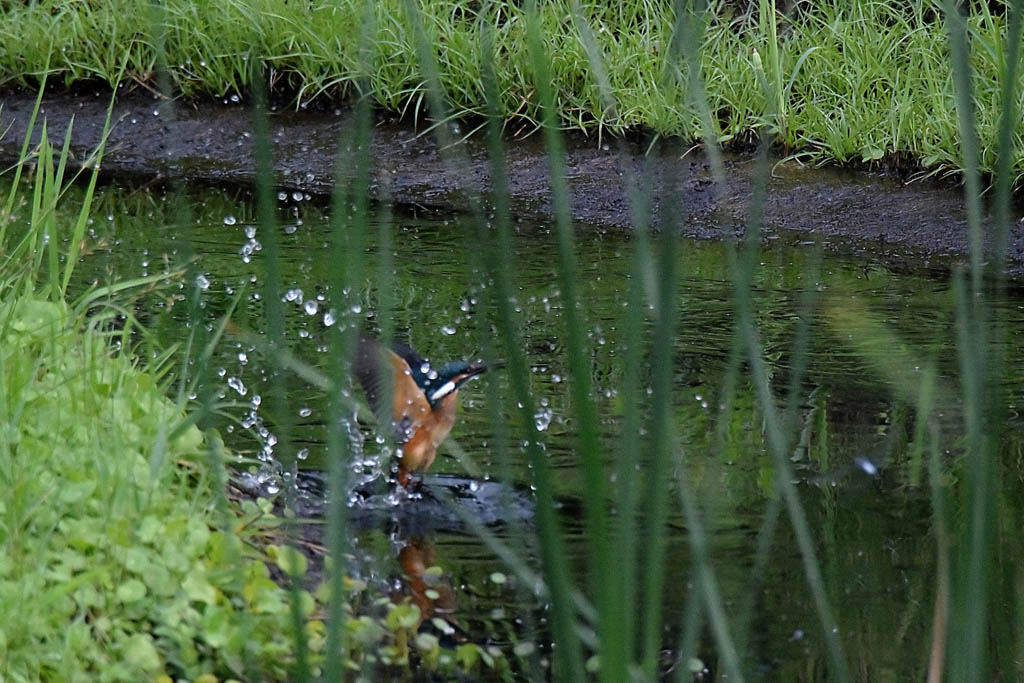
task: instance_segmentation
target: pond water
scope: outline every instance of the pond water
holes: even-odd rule
[[[927,667],[936,564],[928,488],[912,481],[913,411],[893,377],[883,376],[850,339],[857,329],[837,309],[884,327],[903,344],[891,356],[911,378],[933,359],[950,397],[959,392],[949,275],[904,267],[897,272],[868,255],[819,255],[811,246],[766,245],[755,281],[755,304],[775,395],[789,382],[796,324],[810,314],[809,362],[798,413],[803,438],[792,459],[828,593],[855,676],[863,680],[921,680]],[[819,680],[826,670],[827,655],[790,524],[780,515],[759,586],[751,587],[757,538],[775,491],[773,468],[751,382],[741,375],[721,447],[714,446],[721,390],[732,343],[734,311],[725,246],[685,241],[679,249],[679,325],[673,353],[674,417],[688,479],[704,504],[717,577],[730,614],[735,615],[754,597],[751,636],[743,652],[752,673],[777,680]],[[91,250],[75,274],[80,284],[152,273],[195,259],[194,280],[139,298],[139,314],[167,344],[182,340],[189,294],[199,281],[204,318],[212,325],[240,295],[235,321],[241,328],[262,331],[264,260],[252,202],[231,190],[188,188],[172,194],[157,189],[105,187],[95,200]],[[375,516],[355,526],[354,570],[384,591],[415,591],[415,563],[443,567],[446,582],[432,606],[449,614],[472,639],[510,650],[512,643],[536,642],[545,653],[545,610],[509,570],[457,517],[422,520],[407,511]],[[539,410],[536,419],[562,504],[565,538],[578,577],[586,569],[579,501],[584,489],[571,416],[555,238],[546,226],[518,225],[514,240],[516,296]],[[434,361],[477,358],[478,279],[469,272],[461,220],[398,216],[386,226],[393,248],[396,330],[411,346]],[[251,466],[264,486],[280,486],[279,471],[325,469],[325,425],[331,420],[323,392],[289,374],[285,416],[269,411],[270,373],[257,348],[228,333],[211,365],[227,416],[216,423],[234,450],[252,456],[272,450],[273,461]],[[593,381],[609,453],[617,453],[623,355],[620,351],[633,245],[627,235],[578,231],[579,288],[592,358]],[[306,196],[280,195],[282,279],[288,344],[299,359],[327,371],[326,338],[332,304],[330,230],[325,210]],[[512,492],[522,506],[522,527],[494,527],[493,532],[537,566],[528,533],[531,473],[514,426],[516,411],[505,373],[496,372],[510,462],[500,462],[481,382],[467,385],[453,436],[478,471],[471,474],[455,458],[439,457],[427,479],[428,486],[480,494],[477,504],[488,507],[488,485]],[[675,651],[692,577],[686,524],[676,505],[668,529],[665,649]],[[1008,505],[1021,494],[1021,418],[1011,408],[999,505]],[[943,458],[956,479],[960,414],[954,398],[943,408]],[[1012,407],[1020,404],[1022,388],[1021,347],[1012,344],[1001,387]],[[1018,292],[995,304],[1016,333],[1024,331],[1024,299]],[[374,456],[374,441],[368,438],[360,474],[366,481],[391,465]],[[361,314],[369,328],[375,328],[376,287],[367,279]],[[370,271],[376,262],[381,216],[375,216],[366,234]],[[705,667],[717,671],[713,642],[705,631],[698,653]],[[288,423],[289,443],[267,444],[281,423]],[[818,296],[808,312],[801,303],[809,284]]]

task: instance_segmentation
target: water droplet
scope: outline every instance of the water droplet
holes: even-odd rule
[[[446,325],[441,327],[441,332],[444,334],[450,336],[456,334],[456,329],[452,326]]]
[[[306,460],[309,455],[309,448],[301,448],[296,454],[297,460]]]
[[[527,657],[531,655],[535,652],[536,648],[533,642],[527,641],[516,643],[513,649],[514,654],[520,657]]]
[[[303,299],[303,291],[298,288],[294,288],[287,291],[283,297],[283,301],[290,302],[302,303]]]
[[[199,274],[196,278],[196,284],[200,289],[205,290],[209,288],[210,282],[208,278],[204,274]]]
[[[858,456],[854,460],[857,466],[870,476],[875,476],[878,472],[877,468],[874,463],[862,456]]]
[[[248,360],[247,355],[245,352],[238,352],[237,357],[241,364],[244,365],[246,364]]]
[[[237,223],[237,219],[232,215],[227,215],[223,220],[224,225],[234,225]]]
[[[536,429],[539,431],[545,431],[551,423],[553,411],[549,408],[543,408],[534,415]]]
[[[316,314],[318,310],[318,303],[314,300],[307,300],[304,305],[304,309],[307,314],[312,316]]]
[[[227,381],[228,386],[235,390],[240,396],[245,396],[247,392],[247,388],[245,387],[243,383],[238,377],[232,376]]]

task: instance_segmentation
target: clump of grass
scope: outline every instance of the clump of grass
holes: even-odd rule
[[[67,226],[57,208],[66,190],[67,144],[56,157],[45,136],[45,122],[30,193],[23,190],[20,164],[3,212],[0,275],[0,474],[7,494],[0,506],[0,607],[5,615],[0,641],[3,676],[15,680],[141,680],[169,676],[241,676],[248,661],[270,678],[283,679],[293,652],[285,593],[270,579],[270,554],[246,548],[217,509],[223,495],[205,462],[219,464],[224,455],[220,441],[208,440],[187,418],[183,405],[167,398],[169,351],[142,365],[131,354],[138,323],[117,301],[118,292],[154,282],[154,277],[112,284],[67,302],[68,284],[79,253],[96,176],[92,178],[77,218]],[[253,533],[268,528],[266,510],[251,502],[240,514],[249,515]],[[17,218],[27,210],[28,228]],[[307,593],[307,616],[315,605]]]
[[[170,439],[169,434],[185,417],[180,407],[166,398],[152,371],[140,369],[127,354],[113,354],[106,334],[94,326],[84,329],[64,304],[25,296],[9,299],[0,309],[0,340],[3,344],[0,401],[5,406],[0,463],[6,495],[0,510],[4,552],[0,580],[0,608],[6,616],[2,632],[3,672],[13,680],[73,680],[84,675],[99,680],[138,680],[170,673],[194,678],[204,673],[241,675],[240,661],[251,656],[271,677],[282,678],[290,649],[286,604],[258,553],[251,553],[236,566],[228,561],[243,554],[238,536],[216,528],[213,502],[218,495],[206,477],[193,482],[197,463],[203,456],[203,436],[193,425]]]
[[[738,17],[731,3],[712,3],[704,15],[698,67],[718,141],[748,144],[765,128],[777,148],[812,161],[870,163],[909,156],[930,172],[960,171],[957,118],[946,36],[934,3],[830,2],[811,0],[785,16],[776,0],[760,0]],[[270,87],[304,104],[323,98],[338,100],[356,92],[369,95],[378,106],[417,117],[424,113],[430,78],[419,66],[414,27],[402,0],[375,3],[367,71],[361,68],[358,44],[364,23],[359,3],[175,0],[162,4],[157,32],[149,0],[71,4],[51,0],[0,5],[0,82],[34,86],[45,73],[69,83],[98,80],[114,84],[124,74],[152,89],[161,63],[174,90],[189,96],[250,94],[254,71],[248,62],[260,54]],[[587,131],[619,131],[639,127],[696,141],[708,120],[685,90],[666,85],[665,71],[692,68],[669,59],[677,4],[666,0],[587,5],[576,10],[570,0],[540,3],[536,24],[550,50],[553,97],[560,125]],[[485,23],[493,30],[498,49],[493,56],[499,109],[515,131],[528,130],[540,122],[542,104],[532,81],[524,3],[434,0],[418,3],[425,39],[436,48],[437,77],[452,117],[480,116],[487,112],[481,50]],[[999,86],[1006,21],[982,3],[972,3],[966,26],[977,46],[970,59],[977,77],[979,171],[995,172]],[[1014,149],[1009,166],[1017,177],[1024,169],[1024,153]],[[595,54],[604,62],[605,84],[591,66]],[[1024,134],[1024,122],[1016,121],[1016,135]],[[593,36],[580,31],[583,21]]]

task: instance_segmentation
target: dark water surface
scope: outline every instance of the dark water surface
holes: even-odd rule
[[[810,316],[809,360],[797,416],[801,442],[791,458],[830,600],[856,678],[875,681],[924,679],[930,641],[936,567],[928,477],[913,480],[914,393],[923,368],[933,361],[939,369],[942,451],[949,483],[959,477],[960,393],[949,274],[892,270],[869,256],[819,256],[812,246],[766,245],[755,281],[755,304],[773,388],[781,403],[791,375],[795,329],[801,316]],[[732,343],[734,311],[726,248],[718,243],[685,242],[680,248],[679,322],[673,357],[674,417],[684,474],[705,506],[715,569],[730,617],[753,608],[750,638],[741,649],[754,676],[782,680],[818,680],[825,676],[827,655],[790,524],[783,512],[762,562],[762,582],[754,584],[757,536],[775,493],[774,473],[752,384],[741,374],[726,423],[719,425],[720,393]],[[185,281],[139,298],[138,315],[155,329],[165,344],[184,341],[189,296],[199,283],[204,324],[213,325],[237,295],[241,297],[234,320],[241,328],[262,332],[264,257],[252,203],[223,190],[188,189],[179,193],[108,187],[96,198],[91,240],[94,249],[76,271],[80,284],[154,273],[197,259]],[[417,558],[442,567],[453,591],[440,599],[470,636],[511,652],[514,642],[535,641],[544,654],[544,608],[461,520],[430,501],[403,503],[395,513],[380,495],[354,511],[358,573],[385,592],[409,590],[401,564]],[[544,226],[520,225],[514,239],[516,292],[539,411],[536,418],[563,505],[566,542],[580,581],[587,567],[579,503],[583,485],[570,405],[554,235]],[[479,276],[467,272],[466,226],[457,220],[399,217],[390,226],[394,265],[394,322],[400,336],[434,362],[478,357]],[[286,415],[270,414],[269,369],[256,347],[228,334],[210,367],[227,416],[217,423],[232,449],[250,456],[273,452],[273,461],[249,466],[268,491],[285,485],[280,472],[325,469],[326,424],[330,421],[323,392],[292,376],[287,377]],[[427,485],[465,494],[481,522],[519,517],[521,525],[494,526],[493,532],[536,568],[528,497],[531,480],[506,375],[494,372],[506,425],[507,462],[500,462],[482,381],[466,387],[453,436],[478,471],[472,474],[453,458],[438,457]],[[633,244],[626,235],[578,231],[579,282],[606,451],[623,458],[618,448],[623,329]],[[329,325],[332,315],[330,230],[324,210],[300,195],[279,196],[287,341],[296,357],[326,372]],[[1012,510],[1021,493],[1021,346],[1011,343],[1001,389],[1011,404],[998,504]],[[665,649],[675,651],[692,579],[686,524],[675,504],[669,529]],[[392,467],[367,431],[362,462],[352,473],[370,487]],[[869,358],[857,343],[867,324],[889,331],[885,359]],[[995,304],[1011,327],[1011,340],[1024,331],[1024,299],[1019,292]],[[358,316],[375,330],[378,292],[368,277]],[[380,216],[367,226],[367,273],[375,273]],[[705,632],[699,654],[704,665],[717,672],[713,643]],[[290,443],[271,443],[286,423]],[[509,493],[518,507],[507,513],[500,502]],[[808,287],[814,292],[809,310],[803,304]],[[1002,562],[1009,563],[1018,547],[1008,548]],[[716,447],[716,428],[725,436]]]

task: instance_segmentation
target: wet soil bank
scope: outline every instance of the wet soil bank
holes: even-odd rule
[[[913,266],[944,266],[966,259],[967,225],[960,189],[950,182],[927,180],[907,184],[888,176],[835,169],[816,169],[789,162],[774,165],[763,208],[766,237],[819,242],[843,251],[860,250],[873,258]],[[740,232],[748,215],[756,165],[751,157],[726,156],[727,186],[716,196],[708,164],[698,151],[646,158],[643,148],[570,136],[566,161],[573,219],[586,226],[607,230],[631,228],[627,178],[649,164],[654,225],[663,210],[680,214],[684,233],[697,238],[720,238],[725,231]],[[115,105],[113,127],[103,165],[107,173],[155,179],[182,179],[221,183],[250,183],[255,176],[250,114],[243,104],[165,103],[142,91],[121,95]],[[375,199],[388,199],[400,206],[436,211],[462,211],[469,208],[469,197],[488,184],[489,164],[483,140],[473,139],[460,143],[454,153],[441,154],[432,133],[418,135],[413,125],[380,120],[374,128],[372,189]],[[277,183],[283,188],[328,195],[333,187],[338,141],[350,122],[349,111],[303,112],[282,109],[270,115]],[[516,220],[548,220],[551,214],[546,158],[539,135],[526,140],[508,140],[506,150],[512,208]],[[83,94],[47,94],[42,109],[52,141],[59,147],[73,116],[72,151],[83,160],[98,142],[106,116],[109,92]],[[0,161],[16,159],[36,97],[30,93],[0,91],[0,131],[7,131],[0,143]],[[1014,221],[1009,248],[1012,272],[1024,274],[1024,223]]]

